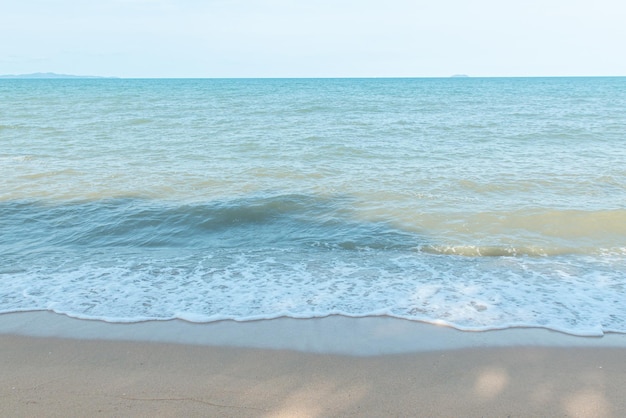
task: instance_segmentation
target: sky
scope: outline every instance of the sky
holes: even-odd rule
[[[456,74],[475,76],[626,76],[626,0],[211,0],[0,0],[0,74],[23,74],[37,72],[128,77],[446,77]]]

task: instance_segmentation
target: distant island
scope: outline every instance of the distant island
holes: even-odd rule
[[[452,75],[451,78],[468,78],[469,76],[465,74],[454,74],[456,75]]]
[[[83,79],[87,78],[91,79],[96,78],[108,78],[110,77],[92,76],[74,75],[51,73],[53,72],[42,73],[38,72],[38,73],[25,74],[13,75],[0,75],[0,78],[19,79],[73,79],[78,78]]]

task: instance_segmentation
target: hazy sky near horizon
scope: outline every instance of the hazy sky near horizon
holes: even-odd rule
[[[43,72],[130,77],[444,77],[460,73],[478,76],[573,76],[626,75],[626,3],[622,0],[529,0],[521,1],[491,0],[204,0],[0,0],[0,74]]]

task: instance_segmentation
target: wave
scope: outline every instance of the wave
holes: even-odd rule
[[[48,246],[105,248],[109,247],[205,249],[209,248],[294,247],[304,246],[329,249],[360,250],[366,249],[415,251],[427,254],[474,257],[579,255],[584,254],[625,254],[626,210],[590,211],[558,210],[538,210],[466,214],[464,223],[446,213],[413,218],[413,225],[406,225],[392,218],[363,219],[354,209],[355,200],[347,196],[324,197],[299,194],[283,195],[257,196],[190,204],[132,198],[64,202],[10,201],[0,202],[0,225],[3,231],[3,240],[14,251]]]
[[[626,247],[609,247],[605,248],[591,247],[567,247],[515,246],[481,245],[436,245],[428,244],[418,246],[418,251],[429,254],[471,257],[545,257],[575,255],[588,255],[621,256],[626,255]]]
[[[501,257],[524,256],[538,257],[543,256],[553,256],[558,255],[587,253],[591,251],[572,248],[553,248],[531,247],[500,246],[494,245],[490,246],[480,245],[424,245],[419,248],[422,252],[441,255],[455,255],[471,257]]]
[[[35,202],[1,202],[0,209],[8,237],[13,236],[16,244],[94,247],[171,247],[204,248],[308,245],[318,247],[351,249],[368,248],[413,248],[419,243],[419,235],[394,229],[387,224],[363,221],[352,218],[349,214],[347,198],[326,199],[305,195],[281,195],[266,197],[254,197],[206,203],[177,205],[172,203],[126,198],[58,204]]]
[[[25,310],[47,310],[87,319],[100,319],[112,322],[181,319],[194,322],[209,322],[228,319],[242,321],[280,317],[309,318],[337,314],[352,316],[386,315],[411,320],[436,323],[474,331],[522,326],[547,328],[580,335],[600,335],[606,331],[626,332],[626,320],[623,316],[625,257],[606,258],[599,256],[569,258],[519,257],[490,258],[444,257],[388,251],[323,251],[273,248],[241,250],[224,248],[218,251],[196,253],[185,256],[148,253],[136,254],[104,254],[83,249],[63,252],[55,256],[38,255],[19,260],[13,268],[0,270],[0,312],[15,312]]]
[[[321,197],[301,194],[248,196],[243,198],[187,204],[131,198],[70,202],[0,201],[0,252],[3,264],[0,268],[0,313],[27,310],[49,310],[83,318],[104,319],[115,322],[178,318],[202,322],[224,319],[245,320],[283,316],[307,318],[335,314],[354,316],[383,315],[448,325],[467,330],[491,329],[518,325],[542,327],[574,333],[587,334],[626,330],[623,310],[626,247],[535,245],[522,241],[518,243],[470,241],[448,244],[442,236],[395,227],[392,219],[365,220],[350,196]],[[621,216],[613,213],[598,218]]]

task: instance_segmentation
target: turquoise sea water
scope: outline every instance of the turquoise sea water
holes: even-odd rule
[[[50,310],[72,316],[120,322],[178,318],[201,322],[225,319],[245,320],[286,316],[307,318],[337,314],[353,316],[388,315],[476,330],[524,326],[543,327],[587,336],[626,331],[626,78],[441,79],[75,80],[0,80],[0,312]]]

